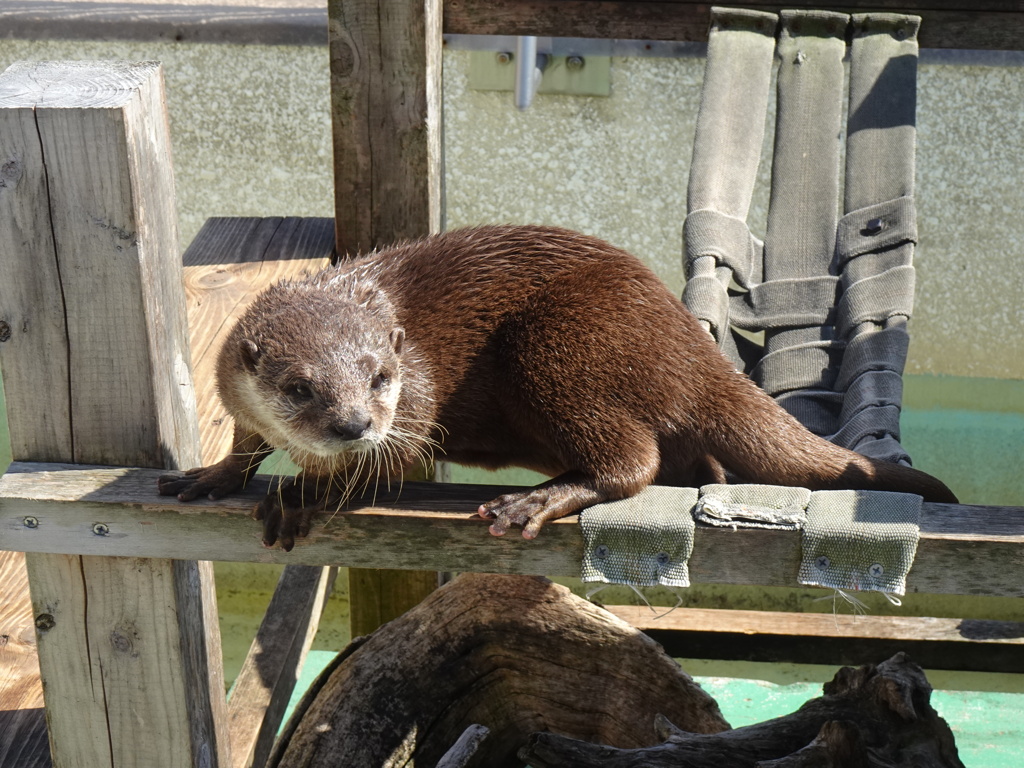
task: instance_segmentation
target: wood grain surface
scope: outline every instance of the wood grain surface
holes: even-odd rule
[[[47,734],[42,686],[40,681],[33,613],[29,593],[24,553],[0,552],[0,587],[4,595],[0,602],[0,735],[0,766],[7,768],[48,768],[52,765]]]
[[[923,20],[919,41],[923,48],[1020,50],[1024,39],[1024,6],[1019,2],[999,2],[992,0],[970,3],[965,0],[849,0],[837,4],[822,3],[818,0],[793,0],[789,2],[758,0],[713,3],[688,0],[510,0],[506,2],[491,0],[444,0],[444,32],[450,34],[496,35],[528,35],[560,37],[707,42],[711,6],[733,6],[777,12],[783,9],[825,9],[849,13],[884,12],[920,15]]]
[[[258,479],[241,495],[216,501],[203,500],[185,504],[155,494],[157,471],[138,468],[97,468],[75,465],[15,463],[0,481],[0,549],[158,557],[174,556],[255,562],[548,575],[579,575],[584,543],[575,517],[550,522],[534,542],[513,533],[496,539],[487,533],[488,522],[474,514],[480,502],[513,489],[501,486],[406,483],[403,488],[381,489],[375,500],[358,501],[334,515],[318,517],[309,538],[298,540],[292,553],[261,547],[261,527],[248,515],[268,486]],[[922,510],[921,533],[916,559],[908,577],[908,591],[1024,597],[1024,584],[1019,577],[1024,565],[1024,507],[990,507],[925,503]],[[795,586],[801,550],[800,532],[722,529],[700,526],[689,566],[692,581],[702,583]],[[103,536],[93,530],[96,522],[107,526]],[[26,527],[25,518],[35,518],[36,527]]]

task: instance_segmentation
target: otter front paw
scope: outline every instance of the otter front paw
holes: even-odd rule
[[[243,487],[245,480],[245,472],[233,461],[226,460],[207,467],[194,468],[182,473],[170,473],[162,475],[158,478],[158,491],[160,495],[176,495],[179,501],[188,502],[203,496],[213,500],[219,499]]]
[[[284,551],[291,551],[297,537],[302,538],[307,536],[311,527],[313,515],[324,508],[323,502],[304,507],[301,504],[300,494],[296,493],[296,484],[285,481],[277,491],[271,491],[256,507],[253,512],[253,518],[263,522],[263,545],[269,548],[279,541]]]
[[[549,490],[545,488],[537,488],[530,491],[506,494],[480,506],[477,512],[480,516],[494,521],[489,528],[491,535],[502,536],[513,526],[523,528],[523,537],[529,539],[535,538],[546,521],[566,515],[554,505],[548,505],[551,500]]]

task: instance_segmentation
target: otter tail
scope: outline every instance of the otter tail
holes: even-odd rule
[[[744,481],[804,487],[814,490],[882,490],[918,494],[928,502],[957,503],[957,498],[945,484],[928,474],[910,467],[867,457],[836,445],[811,433],[771,398],[747,379],[743,384],[757,391],[754,407],[730,410],[715,420],[719,423],[709,437],[710,451],[726,468]],[[752,401],[748,392],[741,401],[748,404]]]

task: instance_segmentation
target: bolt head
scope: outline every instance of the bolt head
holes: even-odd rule
[[[885,227],[885,222],[880,218],[875,218],[868,221],[865,227],[866,234],[871,235],[875,235],[881,232]]]

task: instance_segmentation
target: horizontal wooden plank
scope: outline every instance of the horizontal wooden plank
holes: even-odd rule
[[[492,0],[444,0],[444,32],[451,34],[528,35],[558,37],[601,38],[706,42],[712,5],[745,7],[771,11],[794,8],[816,8],[852,13],[879,11],[915,14],[923,18],[919,39],[921,47],[936,48],[1019,50],[1024,46],[1024,3],[989,0],[972,4],[962,0],[848,0],[842,3],[822,5],[821,0],[791,0],[784,2],[765,0],[746,0],[742,2],[692,2],[685,0],[511,0],[499,3]]]
[[[260,546],[261,528],[248,514],[267,485],[256,480],[243,496],[185,504],[155,494],[157,470],[130,468],[100,468],[72,465],[15,463],[0,481],[0,550],[289,563],[293,564],[555,575],[579,575],[583,544],[575,517],[548,523],[538,540],[528,541],[515,534],[496,539],[486,533],[487,522],[474,515],[479,503],[511,489],[505,487],[408,483],[402,491],[380,489],[376,501],[358,502],[349,510],[318,521],[311,535],[289,553]],[[910,591],[1024,597],[1024,508],[924,504],[918,555],[907,582]],[[794,586],[800,557],[800,534],[786,531],[734,530],[699,527],[689,568],[693,582]]]
[[[999,621],[928,617],[880,616],[849,614],[783,612],[682,608],[675,610],[654,607],[618,605],[605,608],[639,629],[694,631],[718,633],[741,633],[753,636],[770,635],[854,639],[884,639],[904,641],[930,640],[971,644],[980,642],[1024,647],[1024,623]]]
[[[170,43],[229,43],[235,45],[327,45],[327,9],[314,3],[246,3],[212,2],[200,4],[185,2],[125,2],[106,0],[84,3],[73,0],[5,0],[0,6],[0,27],[8,38],[35,40],[142,41],[164,41]]]
[[[663,645],[671,656],[756,661],[856,665],[876,662],[902,650],[909,654],[925,668],[1024,673],[1024,623],[950,618],[854,615],[681,608],[674,610],[641,606],[606,606],[607,610],[639,628]]]

